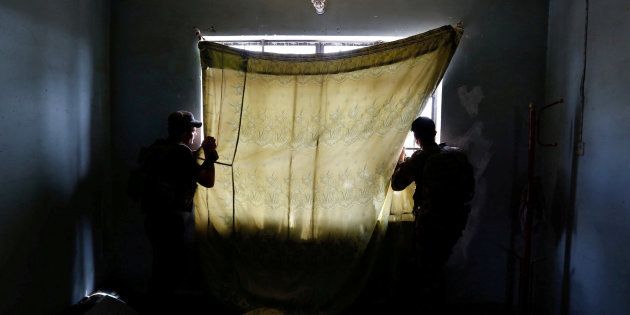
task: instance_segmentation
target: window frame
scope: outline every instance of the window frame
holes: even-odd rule
[[[238,36],[203,36],[202,41],[210,41],[228,46],[256,46],[261,47],[260,51],[265,52],[265,47],[270,46],[315,46],[315,54],[325,54],[325,47],[353,47],[362,48],[399,39],[402,37],[384,36],[314,36],[296,35],[250,36],[240,35]]]
[[[425,106],[431,106],[431,111],[430,115],[422,115],[426,107],[423,110],[417,117],[421,117],[422,116],[430,118],[433,120],[436,126],[436,135],[435,139],[436,143],[440,143],[441,137],[441,118],[442,96],[442,82],[440,81],[434,92],[427,100]],[[411,156],[414,152],[420,149],[416,142],[412,131],[409,132],[405,140],[404,150],[407,157]]]

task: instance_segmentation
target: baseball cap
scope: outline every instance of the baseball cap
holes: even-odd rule
[[[174,128],[178,129],[183,128],[196,127],[198,128],[202,126],[202,122],[196,120],[191,112],[185,111],[177,111],[170,114],[168,118],[168,122],[169,128]]]

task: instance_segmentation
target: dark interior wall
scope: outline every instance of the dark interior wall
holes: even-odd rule
[[[112,276],[131,286],[144,284],[148,275],[148,246],[142,232],[142,215],[124,196],[123,189],[129,169],[133,167],[138,149],[166,133],[165,118],[170,111],[184,108],[200,114],[200,68],[193,28],[198,27],[207,35],[256,35],[260,34],[331,35],[383,35],[406,36],[463,20],[466,30],[459,49],[444,80],[443,99],[443,139],[469,150],[478,178],[478,192],[468,228],[450,263],[455,296],[458,301],[503,303],[510,294],[511,283],[510,248],[511,215],[518,201],[524,180],[526,145],[526,113],[528,102],[543,102],[544,93],[545,53],[548,9],[546,1],[440,0],[396,0],[388,1],[332,0],[327,2],[327,12],[321,16],[316,15],[309,1],[230,1],[226,0],[196,1],[154,1],[149,5],[142,0],[117,1],[113,6],[112,24],[113,68],[112,112],[114,196],[113,219],[117,228],[111,235]]]
[[[628,108],[630,93],[627,82],[630,78],[630,42],[626,39],[630,27],[630,3],[621,0],[601,1],[581,1],[553,0],[550,4],[546,96],[548,100],[564,98],[565,104],[552,110],[543,119],[543,132],[546,138],[559,142],[559,147],[541,152],[541,176],[548,207],[545,214],[547,237],[544,256],[548,262],[539,266],[540,279],[547,278],[549,283],[539,281],[540,286],[547,287],[548,295],[542,298],[540,305],[564,306],[561,310],[576,314],[626,314],[630,312],[630,287],[628,281],[630,277],[630,251],[625,244],[629,241],[630,201],[627,188],[630,184],[629,165],[630,148],[626,140],[630,135],[630,112]],[[583,155],[574,155],[575,147],[580,140],[584,145]],[[583,125],[583,132],[580,138],[579,125]],[[583,99],[581,87],[584,78]],[[585,37],[585,25],[589,31]],[[585,39],[588,46],[584,51]]]
[[[0,184],[3,188],[0,195],[0,314],[54,314],[80,299],[93,289],[100,254],[97,246],[100,236],[98,217],[106,199],[104,195],[108,190],[103,183],[109,152],[108,106],[109,84],[107,59],[108,9],[106,0],[82,1],[19,1],[8,0],[0,2],[0,96]]]

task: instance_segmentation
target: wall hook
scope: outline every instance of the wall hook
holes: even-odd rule
[[[539,114],[538,116],[536,129],[538,130],[537,135],[537,141],[540,146],[547,147],[555,147],[558,145],[557,142],[551,143],[542,143],[540,136],[540,121],[542,117],[544,111],[548,109],[553,106],[563,103],[563,99],[559,100],[544,106],[539,110]]]

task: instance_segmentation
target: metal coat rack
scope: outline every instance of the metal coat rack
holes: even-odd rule
[[[556,105],[563,103],[563,98],[537,110],[531,102],[529,106],[528,158],[527,187],[524,203],[524,210],[522,216],[522,222],[524,246],[521,262],[519,282],[519,308],[522,314],[531,314],[532,310],[532,274],[531,269],[533,262],[532,255],[533,217],[534,213],[540,210],[538,186],[536,182],[535,169],[535,154],[537,145],[544,147],[556,147],[558,142],[550,143],[542,143],[540,136],[540,116],[547,110]]]

